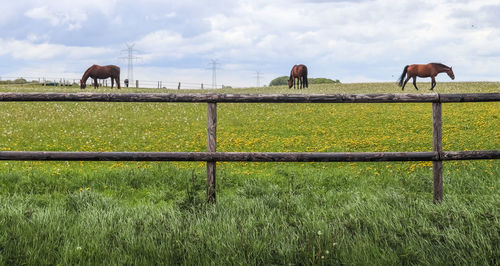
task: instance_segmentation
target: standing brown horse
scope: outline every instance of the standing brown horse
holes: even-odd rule
[[[288,83],[290,89],[293,86],[295,89],[295,81],[296,77],[298,79],[297,84],[297,85],[300,89],[304,87],[308,89],[308,78],[307,80],[308,71],[306,66],[302,64],[298,65],[294,65],[291,71]]]
[[[410,78],[413,78],[413,84],[418,91],[418,87],[416,85],[416,77],[431,77],[431,86],[430,90],[433,90],[436,84],[435,77],[438,73],[446,72],[453,81],[455,77],[452,68],[440,63],[430,63],[424,65],[420,64],[406,65],[403,72],[399,79],[399,86],[401,86],[403,91],[406,84]],[[407,76],[403,83],[403,81],[406,74]]]
[[[111,78],[111,88],[113,88],[114,82],[116,80],[118,90],[120,87],[120,68],[114,65],[100,66],[94,64],[86,70],[82,77],[81,82],[81,89],[85,89],[87,80],[90,76],[94,81],[94,88],[97,89],[97,79],[104,79]]]

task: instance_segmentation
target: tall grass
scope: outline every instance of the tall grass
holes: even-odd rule
[[[216,206],[205,203],[205,163],[69,162],[0,162],[0,264],[286,264],[498,264],[500,255],[500,164],[496,160],[444,162],[444,201],[437,206],[432,203],[432,164],[428,162],[378,163],[218,163]],[[218,151],[430,151],[432,147],[431,104],[220,104],[218,112]],[[1,103],[0,108],[0,150],[141,151],[206,151],[206,106],[201,104],[63,103]],[[499,103],[459,103],[443,105],[444,150],[499,149],[500,112]],[[308,90],[289,90],[283,87],[225,90],[229,93],[376,93],[397,92],[392,84],[337,84],[329,86],[313,86]],[[498,83],[438,83],[439,92],[498,92]],[[47,88],[0,87],[0,91],[41,91]],[[80,91],[77,87],[64,91]]]

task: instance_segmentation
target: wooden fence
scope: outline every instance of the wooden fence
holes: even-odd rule
[[[500,101],[500,93],[440,94],[327,94],[270,94],[266,95],[248,94],[144,94],[140,93],[128,94],[63,93],[0,93],[0,101],[7,102],[46,101],[97,102],[178,102],[195,103],[204,102],[208,104],[207,113],[207,152],[63,152],[41,151],[0,151],[0,160],[73,161],[207,161],[207,201],[215,203],[216,199],[216,161],[222,161],[231,162],[235,161],[242,162],[370,162],[393,161],[433,161],[434,189],[434,204],[442,201],[442,161],[452,160],[500,159],[500,150],[476,151],[442,151],[442,103],[461,102],[487,102]],[[432,103],[433,131],[433,152],[291,152],[287,153],[265,152],[216,152],[217,103],[410,103]]]

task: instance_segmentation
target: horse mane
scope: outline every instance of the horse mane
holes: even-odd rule
[[[291,70],[290,73],[290,79],[292,77],[294,69],[298,66],[296,65],[294,65]]]
[[[441,63],[432,63],[430,64],[436,65],[436,66],[445,68],[450,69],[450,67],[445,65]]]
[[[86,70],[83,75],[81,81],[86,82],[89,77],[90,74],[88,73],[96,66],[95,64],[93,65]]]

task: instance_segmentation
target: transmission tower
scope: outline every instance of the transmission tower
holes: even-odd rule
[[[256,83],[257,87],[260,87],[260,83],[261,73],[260,71],[256,71],[256,77],[255,75],[256,79]]]
[[[221,65],[219,64],[217,59],[212,59],[209,65],[211,65],[210,69],[212,70],[212,88],[214,89],[218,88],[217,87],[216,75],[217,65]]]
[[[120,57],[123,59],[127,59],[128,61],[128,77],[127,77],[130,83],[132,83],[134,82],[133,75],[133,61],[138,59],[140,58],[133,55],[134,51],[138,51],[134,49],[135,44],[127,44],[126,43],[127,49],[121,51],[124,51],[128,53],[128,56],[126,57]]]

